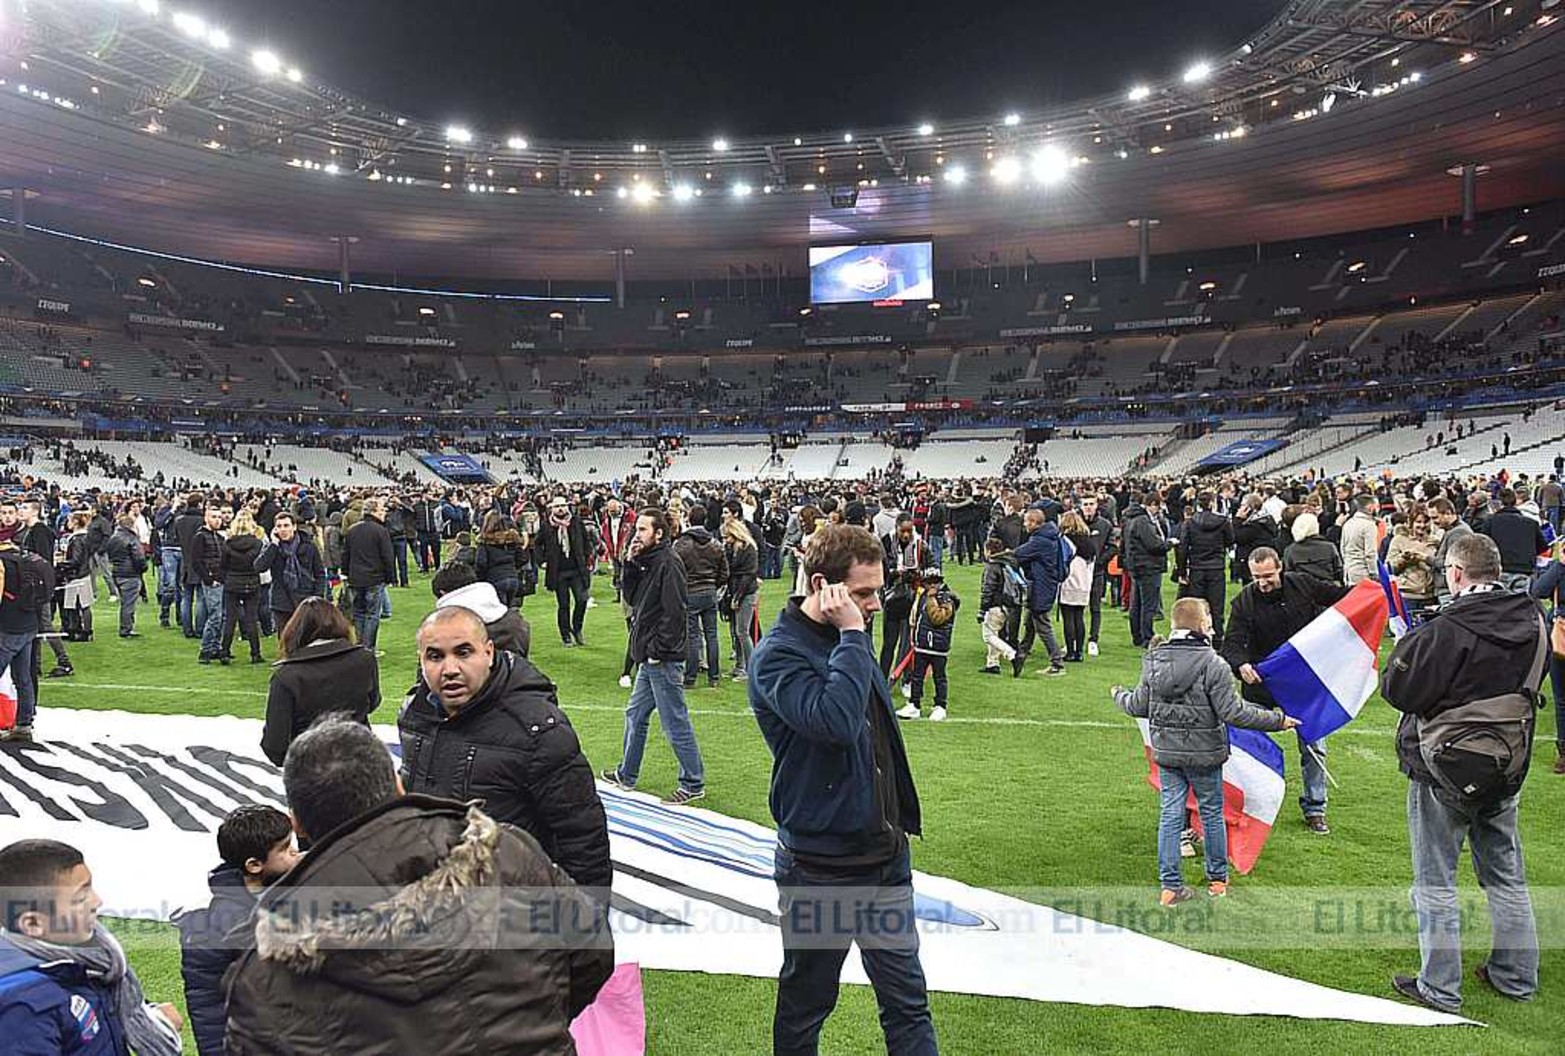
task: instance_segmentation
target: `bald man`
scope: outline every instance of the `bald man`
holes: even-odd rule
[[[404,702],[398,722],[402,749],[402,780],[407,791],[462,801],[482,799],[490,816],[528,831],[548,855],[579,885],[606,902],[612,875],[606,817],[590,768],[571,724],[558,706],[554,684],[525,658],[494,647],[481,617],[470,609],[454,606],[437,609],[422,622],[417,637],[421,675]]]

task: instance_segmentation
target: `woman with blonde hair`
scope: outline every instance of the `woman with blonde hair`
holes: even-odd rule
[[[735,667],[730,677],[734,681],[746,681],[750,657],[755,643],[751,633],[755,617],[759,585],[759,552],[749,528],[741,517],[727,516],[720,528],[730,572],[720,610],[729,617]]]
[[[259,612],[261,600],[261,574],[256,571],[255,564],[262,548],[264,534],[248,509],[241,509],[236,515],[222,544],[221,563],[224,608],[219,662],[226,665],[232,662],[231,648],[236,626],[250,646],[250,663],[255,664],[266,662],[260,651],[259,634]]]
[[[1059,524],[1060,534],[1071,543],[1075,550],[1065,579],[1060,585],[1059,602],[1065,648],[1065,660],[1069,662],[1083,661],[1086,637],[1085,612],[1089,602],[1097,552],[1096,542],[1084,518],[1073,510],[1062,514]]]

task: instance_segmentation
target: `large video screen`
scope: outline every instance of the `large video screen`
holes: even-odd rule
[[[931,242],[810,247],[811,302],[819,304],[868,302],[883,300],[931,300],[934,296]]]

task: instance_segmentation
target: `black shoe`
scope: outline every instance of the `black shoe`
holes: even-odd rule
[[[573,648],[577,645],[571,638],[562,639],[562,646],[565,648]]]
[[[985,667],[981,668],[979,673],[986,675],[990,675],[997,676],[1002,674],[1001,668],[997,667]]]
[[[123,639],[132,638],[138,638],[142,636],[138,632],[131,631],[127,632],[120,632],[119,637]]]
[[[46,677],[53,678],[69,677],[74,675],[74,668],[68,664],[59,664],[49,672]]]
[[[1392,981],[1393,989],[1405,998],[1437,1012],[1455,1014],[1459,1009],[1444,1006],[1427,997],[1422,991],[1415,977],[1396,975]]]
[[[220,655],[217,659],[222,666],[228,666],[232,664],[234,658],[230,655]]]
[[[252,654],[249,661],[252,664],[262,664],[266,662],[265,656],[258,654]]]
[[[688,690],[696,688],[697,684],[695,681],[682,682],[682,688]]]
[[[1023,654],[1018,654],[1011,662],[1013,678],[1019,678],[1025,666],[1026,656]]]
[[[585,643],[583,635],[579,632],[573,632],[573,637],[575,645],[580,647],[584,647],[586,643]]]
[[[205,654],[201,654],[198,658],[198,663],[205,665],[209,665],[214,661],[215,657]]]
[[[170,621],[166,618],[160,618],[159,624],[160,628],[167,629],[171,627]]]

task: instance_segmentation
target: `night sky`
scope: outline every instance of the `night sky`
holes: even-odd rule
[[[1281,6],[1279,0],[1184,0],[1177,4],[1131,0],[1064,3],[1039,0],[873,3],[805,2],[754,4],[704,0],[597,0],[583,3],[499,2],[484,0],[192,0],[188,9],[226,27],[247,47],[263,43],[325,83],[434,121],[466,121],[500,135],[513,130],[533,137],[631,140],[832,131],[1025,111],[1128,87],[1139,79],[1172,77],[1197,57],[1221,55],[1262,26]]]

